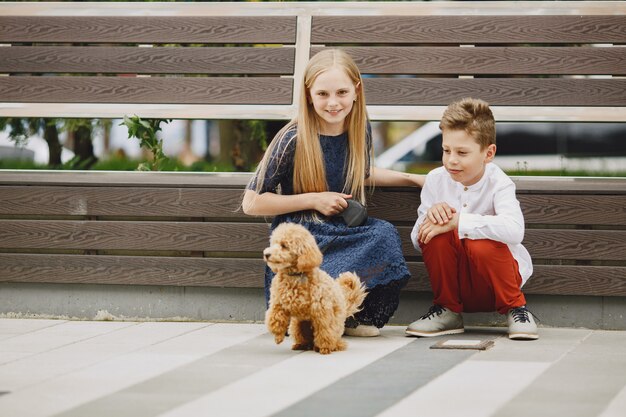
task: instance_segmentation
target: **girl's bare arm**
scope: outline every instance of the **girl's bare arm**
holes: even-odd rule
[[[335,215],[344,210],[347,206],[346,199],[351,197],[351,195],[333,192],[309,193],[290,195],[282,195],[269,192],[258,194],[252,190],[246,190],[243,199],[242,206],[243,212],[249,215],[271,216],[306,210],[316,210],[324,215],[329,216]]]
[[[412,186],[423,187],[425,179],[424,175],[405,173],[381,168],[373,167],[371,168],[370,177],[365,182],[366,185],[384,186]]]

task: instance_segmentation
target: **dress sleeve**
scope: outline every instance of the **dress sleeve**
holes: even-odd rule
[[[296,146],[296,128],[286,132],[282,138],[274,139],[279,141],[273,149],[269,159],[261,188],[259,193],[271,192],[275,193],[279,185],[286,181],[290,181],[293,173],[293,164]],[[249,184],[248,189],[255,190],[259,179],[259,171],[257,170],[253,179]]]

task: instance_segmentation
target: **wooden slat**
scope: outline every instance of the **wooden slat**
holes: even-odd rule
[[[594,266],[569,266],[547,265],[536,265],[532,276],[523,288],[524,293],[529,294],[568,295],[602,296],[626,296],[626,267]]]
[[[524,245],[534,259],[546,259],[551,260],[558,259],[579,260],[626,261],[626,230],[566,230],[544,229],[531,229],[525,231]]]
[[[22,282],[92,284],[162,285],[173,286],[245,287],[264,287],[264,262],[260,259],[197,258],[169,257],[103,256],[19,254],[0,254],[0,282]]]
[[[372,43],[379,44],[387,43],[476,44],[493,44],[548,43],[553,44],[576,43],[622,43],[626,35],[626,16],[552,16],[541,16],[314,16],[312,22],[312,43],[327,44],[349,43],[354,44]]]
[[[291,120],[297,113],[296,105],[247,105],[193,104],[119,104],[114,105],[99,103],[86,104],[82,103],[10,103],[0,102],[0,114],[6,117],[96,118],[120,118],[124,115],[136,114],[144,118],[198,119],[230,119],[239,120],[243,115],[252,120]],[[626,118],[626,107],[606,106],[589,107],[585,106],[563,107],[557,106],[491,106],[497,121],[508,122],[623,122]],[[420,105],[404,106],[367,105],[370,120],[385,121],[413,120],[428,121],[439,121],[446,107],[442,105],[430,106]]]
[[[261,252],[268,244],[269,236],[268,225],[263,223],[248,224],[230,223],[173,222],[91,221],[54,221],[36,220],[22,221],[0,220],[0,248],[73,249],[106,250],[155,250],[225,252]]]
[[[603,74],[622,75],[626,74],[626,48],[550,47],[475,47],[471,48],[451,47],[341,47],[355,60],[362,74],[405,74],[472,75],[515,74],[519,75],[542,74]],[[315,46],[310,53],[314,55],[325,48]]]
[[[548,229],[531,229],[525,231],[523,244],[529,252],[533,259],[556,260],[615,261],[626,261],[626,230],[570,230]],[[398,227],[402,242],[404,257],[416,256],[420,254],[413,246],[410,239],[411,227]]]
[[[420,188],[411,188],[410,191],[396,191],[380,187],[376,189],[373,195],[368,194],[367,208],[369,216],[386,220],[392,222],[414,222],[417,216],[417,209],[420,203]]]
[[[604,195],[598,196],[576,195],[541,195],[519,194],[518,198],[523,211],[526,224],[564,224],[587,225],[626,225],[626,195]]]
[[[155,285],[249,288],[263,288],[264,262],[260,259],[195,258],[71,255],[15,254],[0,254],[0,282],[92,284]],[[527,294],[579,295],[596,296],[626,296],[626,268],[620,267],[556,266],[536,265],[534,274],[522,290]],[[408,262],[412,277],[404,290],[412,291],[430,291],[430,284],[424,264],[420,262]]]
[[[89,171],[37,170],[0,170],[0,185],[63,186],[73,187],[78,186],[103,187],[117,186],[121,187],[180,188],[236,188],[242,191],[251,178],[252,173],[226,172],[168,172],[112,171],[107,172]]]
[[[252,177],[252,173],[218,172],[165,172],[113,171],[109,172],[87,171],[31,170],[0,170],[0,185],[48,185],[109,187],[114,186],[125,187],[206,188],[232,188],[242,190]],[[517,194],[564,194],[587,195],[626,195],[626,178],[612,177],[545,177],[515,176],[511,179],[516,183]],[[381,192],[402,191],[412,194],[416,189],[408,187],[383,187],[379,186],[375,189]]]
[[[544,106],[626,106],[626,79],[569,79],[547,78],[487,78],[465,79],[446,78],[434,79],[416,78],[412,79],[402,78],[393,79],[387,78],[364,79],[365,91],[368,104],[373,105],[445,105],[465,97],[474,97],[483,99],[493,105],[521,106],[525,105]]]
[[[518,195],[525,194],[564,194],[587,195],[626,195],[626,178],[612,177],[544,177],[518,176],[516,177],[511,177],[515,184]]]
[[[549,265],[535,265],[533,274],[526,284],[522,289],[525,294],[566,295],[599,296],[626,296],[626,267],[596,266],[571,266]],[[412,276],[404,290],[413,291],[424,291],[431,292],[431,286],[425,266],[422,262],[408,262]]]
[[[261,252],[267,245],[269,234],[268,225],[264,223],[227,223],[173,222],[95,221],[0,220],[0,249],[77,249],[100,250],[165,250],[180,251]],[[531,229],[525,232],[524,244],[534,259],[544,259],[626,261],[626,230],[577,230]],[[399,226],[398,230],[401,236],[404,255],[408,257],[419,256],[410,240],[411,226]]]
[[[293,80],[284,78],[258,77],[254,78],[234,77],[184,77],[174,78],[166,77],[136,78],[132,77],[56,76],[18,76],[14,77],[0,77],[0,97],[7,102],[107,103],[199,104],[290,104],[292,99],[292,88]]]
[[[40,186],[0,186],[0,215],[61,216],[135,216],[227,218],[250,219],[238,208],[244,192],[240,189],[116,187],[88,187]],[[372,196],[368,209],[371,216],[384,218],[391,221],[407,221],[414,217],[419,203],[419,188],[412,193],[397,191],[379,191]]]
[[[520,203],[524,216],[526,225],[538,224],[543,225],[601,225],[605,226],[618,225],[626,225],[626,194],[618,195],[541,194],[523,193],[518,193],[517,197]],[[368,202],[368,212],[370,216],[384,219],[394,222],[414,222],[417,216],[417,209],[420,203],[419,189],[408,191],[397,191],[380,187],[370,198]]]
[[[293,74],[295,54],[295,49],[291,48],[215,47],[196,47],[192,48],[170,47],[158,47],[152,48],[130,47],[29,47],[14,46],[2,50],[3,58],[0,62],[0,73],[122,73],[155,74],[163,73],[174,74]]]
[[[28,16],[0,16],[0,42],[72,42],[111,43],[121,42],[145,43],[295,43],[296,31],[296,16],[270,16],[248,17],[222,16],[186,17],[172,16],[44,16],[40,17]]]
[[[141,13],[148,15],[177,16],[201,16],[208,15],[231,16],[287,15],[294,14],[321,16],[331,16],[339,13],[357,15],[409,16],[458,15],[507,15],[513,12],[517,15],[602,15],[619,14],[621,10],[615,1],[503,1],[481,2],[472,1],[450,2],[436,1],[414,2],[402,1],[386,2],[334,2],[330,1],[284,2],[148,2],[142,3]],[[30,2],[8,2],[0,4],[0,14],[7,15],[41,16],[46,15],[79,16],[89,15],[100,16],[121,16],[138,14],[135,2],[48,2],[44,3]]]
[[[237,218],[247,218],[238,207],[243,194],[243,190],[189,188],[96,187],[48,187],[20,186],[14,187],[0,186],[0,215],[79,216],[112,216],[141,217],[156,216],[160,217]]]
[[[193,188],[102,187],[8,186],[0,186],[0,215],[55,216],[107,216],[146,217],[151,216],[168,217],[227,218],[255,221],[240,211],[239,206],[243,193],[241,189]],[[596,225],[626,225],[626,195],[544,195],[518,194],[527,225],[537,224]],[[419,189],[408,191],[396,191],[392,189],[378,188],[368,201],[368,212],[370,216],[396,222],[412,223],[415,219],[419,202]]]

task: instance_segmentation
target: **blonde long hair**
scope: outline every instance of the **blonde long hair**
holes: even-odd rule
[[[270,159],[277,148],[288,149],[280,144],[288,137],[287,132],[296,128],[296,135],[290,138],[296,142],[293,177],[294,194],[328,191],[323,155],[318,137],[320,128],[319,118],[310,99],[310,89],[319,75],[333,67],[342,68],[356,87],[356,100],[351,111],[344,120],[344,128],[348,136],[348,163],[346,169],[346,183],[343,191],[362,203],[366,204],[364,183],[367,159],[371,153],[366,147],[367,112],[361,74],[352,58],[346,53],[337,49],[330,49],[320,52],[311,58],[305,69],[300,91],[298,115],[279,131],[269,146],[257,170],[255,191],[259,193],[263,185]]]

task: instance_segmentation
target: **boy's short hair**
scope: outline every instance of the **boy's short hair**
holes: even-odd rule
[[[479,99],[468,98],[464,98],[450,104],[446,109],[440,122],[439,127],[443,132],[445,129],[454,130],[463,130],[470,134],[483,149],[492,144],[496,144],[495,120],[487,102]]]

